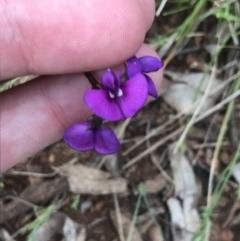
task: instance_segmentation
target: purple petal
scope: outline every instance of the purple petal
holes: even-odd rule
[[[99,153],[103,155],[109,155],[117,152],[120,148],[120,144],[115,134],[112,130],[105,126],[101,126],[103,127],[99,130],[96,130],[95,133],[95,150]]]
[[[84,94],[84,99],[86,103],[90,110],[100,117],[107,120],[112,121],[122,120],[122,119],[126,118],[119,107],[119,105],[117,99],[119,98],[110,98],[109,91],[107,90],[89,90]]]
[[[127,73],[129,78],[130,78],[137,74],[142,72],[142,68],[140,63],[138,59],[138,57],[137,59],[134,55],[133,57],[129,59],[126,61],[127,69]]]
[[[117,90],[120,84],[120,80],[118,80],[118,79],[114,73],[111,69],[108,69],[102,77],[102,83],[105,88],[109,90],[113,91]]]
[[[145,56],[143,57],[142,57],[138,59],[141,65],[142,71],[145,73],[154,72],[158,70],[164,66],[163,62],[158,59],[158,58],[150,56]]]
[[[146,75],[144,75],[147,80],[148,88],[148,95],[153,96],[151,97],[157,98],[159,97],[154,83],[150,77]]]
[[[87,105],[95,114],[104,119],[111,121],[116,121],[131,117],[143,106],[147,98],[148,92],[148,85],[145,76],[141,74],[137,74],[132,78],[127,81],[120,86],[122,92],[122,96],[113,98],[110,98],[109,92],[106,90],[89,90],[84,94],[84,99]]]
[[[122,110],[123,114],[126,118],[131,117],[136,114],[145,103],[147,98],[148,92],[148,87],[147,82],[145,76],[141,74],[138,74],[133,77],[127,81],[123,83],[120,87],[122,90],[123,94],[119,100],[119,106]]]
[[[89,129],[88,130],[89,123],[75,123],[77,124],[73,124],[70,128],[65,131],[63,138],[66,143],[72,148],[79,151],[84,151],[91,150],[94,146],[94,135],[93,130]]]

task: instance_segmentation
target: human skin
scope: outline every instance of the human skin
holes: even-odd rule
[[[145,35],[152,23],[154,16],[154,0],[80,0],[54,0],[50,2],[46,0],[39,1],[35,0],[15,0],[11,1],[3,1],[0,6],[0,80],[4,81],[14,77],[32,74],[37,75],[44,75],[0,94],[0,171],[3,172],[49,145],[61,139],[65,129],[74,123],[83,121],[91,114],[83,100],[83,96],[86,90],[91,87],[82,72],[87,71],[94,71],[96,76],[100,76],[106,68],[111,67],[117,69],[127,59],[137,53],[138,57],[146,55],[158,56],[155,52],[143,43]],[[162,79],[162,70],[150,74],[158,89]]]

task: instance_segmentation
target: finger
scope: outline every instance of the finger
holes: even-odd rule
[[[0,7],[0,64],[0,79],[6,79],[18,76],[30,74],[42,75],[45,74],[58,74],[80,72],[102,68],[121,63],[122,62],[137,52],[141,46],[146,32],[152,23],[154,15],[154,0],[87,0],[75,1],[77,0],[53,0],[49,2],[48,0],[28,0],[24,1],[14,0],[12,1],[4,1]]]
[[[83,100],[83,96],[85,92],[90,86],[84,76],[80,74],[70,75],[42,77],[31,82],[22,85],[5,92],[0,97],[0,102],[2,107],[1,114],[1,141],[0,145],[1,161],[1,171],[4,171],[49,145],[61,139],[63,134],[64,130],[76,122],[84,121],[91,114]],[[159,89],[162,77],[162,70],[151,74],[151,75],[156,85]],[[156,53],[145,45],[141,49],[138,55],[156,55]]]

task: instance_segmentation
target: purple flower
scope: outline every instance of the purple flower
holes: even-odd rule
[[[107,155],[115,153],[120,149],[120,144],[116,136],[112,130],[105,126],[96,127],[92,128],[90,122],[87,122],[83,123],[79,123],[73,124],[70,128],[65,131],[63,138],[66,143],[72,148],[79,151],[87,151],[93,149],[94,149],[99,153],[103,155]]]
[[[131,117],[143,106],[146,101],[147,97],[147,91],[148,87],[144,76],[140,73],[135,75],[131,78],[125,82],[121,83],[121,74],[117,77],[109,68],[102,78],[102,83],[103,89],[98,90],[94,89],[89,90],[84,94],[84,99],[88,107],[98,116],[104,119],[111,121],[116,121]]]
[[[146,56],[139,58],[138,58],[134,56],[132,58],[128,59],[126,63],[127,65],[127,73],[129,78],[131,78],[137,74],[140,73],[144,74],[148,84],[148,94],[156,98],[158,98],[158,94],[155,86],[154,83],[150,77],[143,73],[148,73],[157,71],[158,70],[164,66],[163,62],[158,59],[158,58],[150,56]]]

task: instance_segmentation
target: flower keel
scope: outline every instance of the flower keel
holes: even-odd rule
[[[120,148],[120,144],[116,136],[112,130],[105,126],[101,126],[100,128],[92,128],[91,129],[89,121],[85,123],[77,123],[73,125],[68,129],[65,132],[63,138],[66,143],[72,148],[78,151],[87,151],[93,149],[94,149],[99,153],[103,155],[109,155],[117,152]]]

